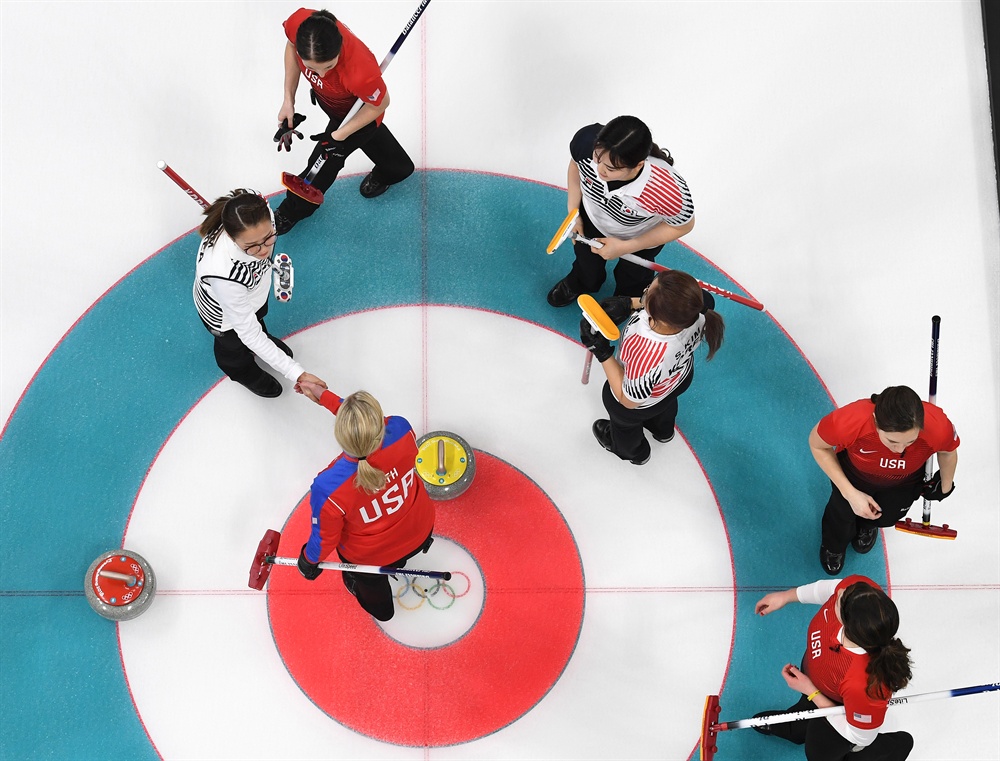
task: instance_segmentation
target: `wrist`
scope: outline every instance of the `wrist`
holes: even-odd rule
[[[808,702],[813,702],[816,697],[822,694],[820,690],[816,689],[809,694],[805,695]]]

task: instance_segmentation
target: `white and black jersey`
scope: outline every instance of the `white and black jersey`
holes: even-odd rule
[[[622,391],[627,398],[642,408],[653,406],[678,388],[693,369],[695,349],[699,346],[704,336],[706,316],[700,314],[697,320],[690,326],[673,335],[663,335],[650,328],[648,312],[641,310],[632,315],[622,333],[618,348],[618,358],[623,367]]]
[[[216,335],[234,330],[245,346],[258,357],[286,377],[294,381],[304,372],[303,368],[283,352],[262,329],[256,314],[267,302],[271,286],[271,258],[260,259],[247,255],[224,231],[220,231],[214,241],[205,238],[199,247],[193,291],[193,299],[201,320]]]
[[[227,318],[213,288],[213,283],[219,285],[221,280],[236,283],[246,288],[255,312],[267,301],[271,281],[270,274],[272,266],[270,258],[261,260],[246,254],[224,233],[220,233],[216,241],[210,244],[205,238],[199,247],[193,293],[195,305],[202,320],[212,331],[224,332],[234,327]]]
[[[662,222],[678,228],[693,219],[694,211],[692,198],[686,182],[667,162],[651,156],[646,159],[638,176],[631,181],[606,183],[598,176],[597,165],[593,159],[594,144],[603,124],[592,124],[577,131],[570,144],[570,152],[579,169],[583,207],[594,225],[606,236],[627,240],[638,237]]]

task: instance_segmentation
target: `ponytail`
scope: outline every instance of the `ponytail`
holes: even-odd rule
[[[655,142],[652,142],[649,154],[651,156],[665,161],[668,165],[673,166],[674,160],[668,150],[660,148]]]
[[[669,270],[658,273],[654,279],[658,284],[657,288],[646,293],[644,308],[652,319],[683,330],[695,324],[700,315],[705,314],[705,330],[704,339],[709,349],[707,359],[711,360],[723,343],[725,326],[722,316],[706,305],[705,295],[696,279],[689,274],[678,270]]]
[[[705,313],[705,332],[704,339],[708,346],[708,353],[706,359],[711,360],[714,356],[717,350],[722,346],[724,338],[725,326],[722,316],[713,309],[707,309]]]
[[[908,655],[910,651],[898,638],[894,638],[886,645],[866,650],[869,655],[869,662],[866,670],[868,675],[866,692],[869,696],[879,699],[888,699],[892,693],[905,688],[912,677],[911,667],[912,663]]]
[[[204,218],[197,232],[211,244],[215,243],[221,231],[225,231],[230,238],[234,238],[243,231],[271,218],[271,213],[267,201],[253,190],[238,188],[226,195],[218,198],[203,212]]]
[[[385,486],[387,478],[385,473],[367,462],[367,457],[380,448],[384,437],[385,427],[383,412],[377,400],[368,392],[358,391],[346,398],[338,411],[335,426],[335,436],[345,454],[358,460],[357,472],[354,481],[355,487],[369,494],[374,494],[382,490]]]
[[[866,651],[870,657],[866,670],[868,677],[866,691],[870,697],[881,700],[889,698],[893,692],[903,689],[912,677],[909,651],[896,636],[899,624],[898,611],[895,604],[882,589],[865,582],[857,582],[845,588],[840,600],[840,617],[843,624],[845,637]]]

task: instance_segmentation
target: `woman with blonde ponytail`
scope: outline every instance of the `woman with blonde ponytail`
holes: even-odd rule
[[[909,651],[896,636],[899,625],[898,611],[894,603],[873,580],[855,574],[842,580],[827,579],[793,589],[768,594],[755,605],[757,615],[768,615],[793,602],[821,604],[821,608],[811,621],[801,668],[788,663],[781,672],[789,687],[803,695],[798,702],[784,711],[763,711],[757,717],[843,705],[845,714],[755,728],[758,732],[805,745],[806,758],[812,761],[904,761],[913,747],[913,737],[905,732],[880,733],[888,703],[893,693],[906,687],[912,675]]]
[[[305,579],[313,581],[323,572],[317,565],[336,549],[341,560],[348,563],[400,567],[416,554],[427,551],[431,543],[435,513],[434,506],[414,468],[417,449],[415,437],[410,423],[400,416],[385,417],[377,400],[369,392],[359,391],[343,399],[313,382],[298,383],[300,391],[337,416],[333,433],[343,452],[314,479],[311,490],[312,528],[309,540],[302,548],[297,565]],[[382,621],[391,619],[395,610],[388,576],[343,572],[343,583],[368,613]]]

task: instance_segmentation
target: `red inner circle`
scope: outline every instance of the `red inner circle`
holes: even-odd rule
[[[339,573],[329,570],[311,583],[291,568],[273,568],[267,592],[269,613],[274,640],[290,674],[312,701],[335,720],[368,737],[401,745],[431,747],[461,743],[483,737],[515,721],[539,702],[560,676],[574,650],[583,620],[584,582],[579,552],[568,526],[549,498],[524,474],[495,457],[477,451],[477,470],[471,487],[455,500],[437,502],[435,534],[454,540],[473,554],[484,574],[486,593],[482,613],[473,628],[459,640],[437,649],[411,649],[389,638],[344,588]],[[282,533],[279,555],[295,557],[308,537],[311,515],[307,497],[295,508]],[[410,563],[421,568],[419,556]],[[397,606],[396,616],[408,614]]]

